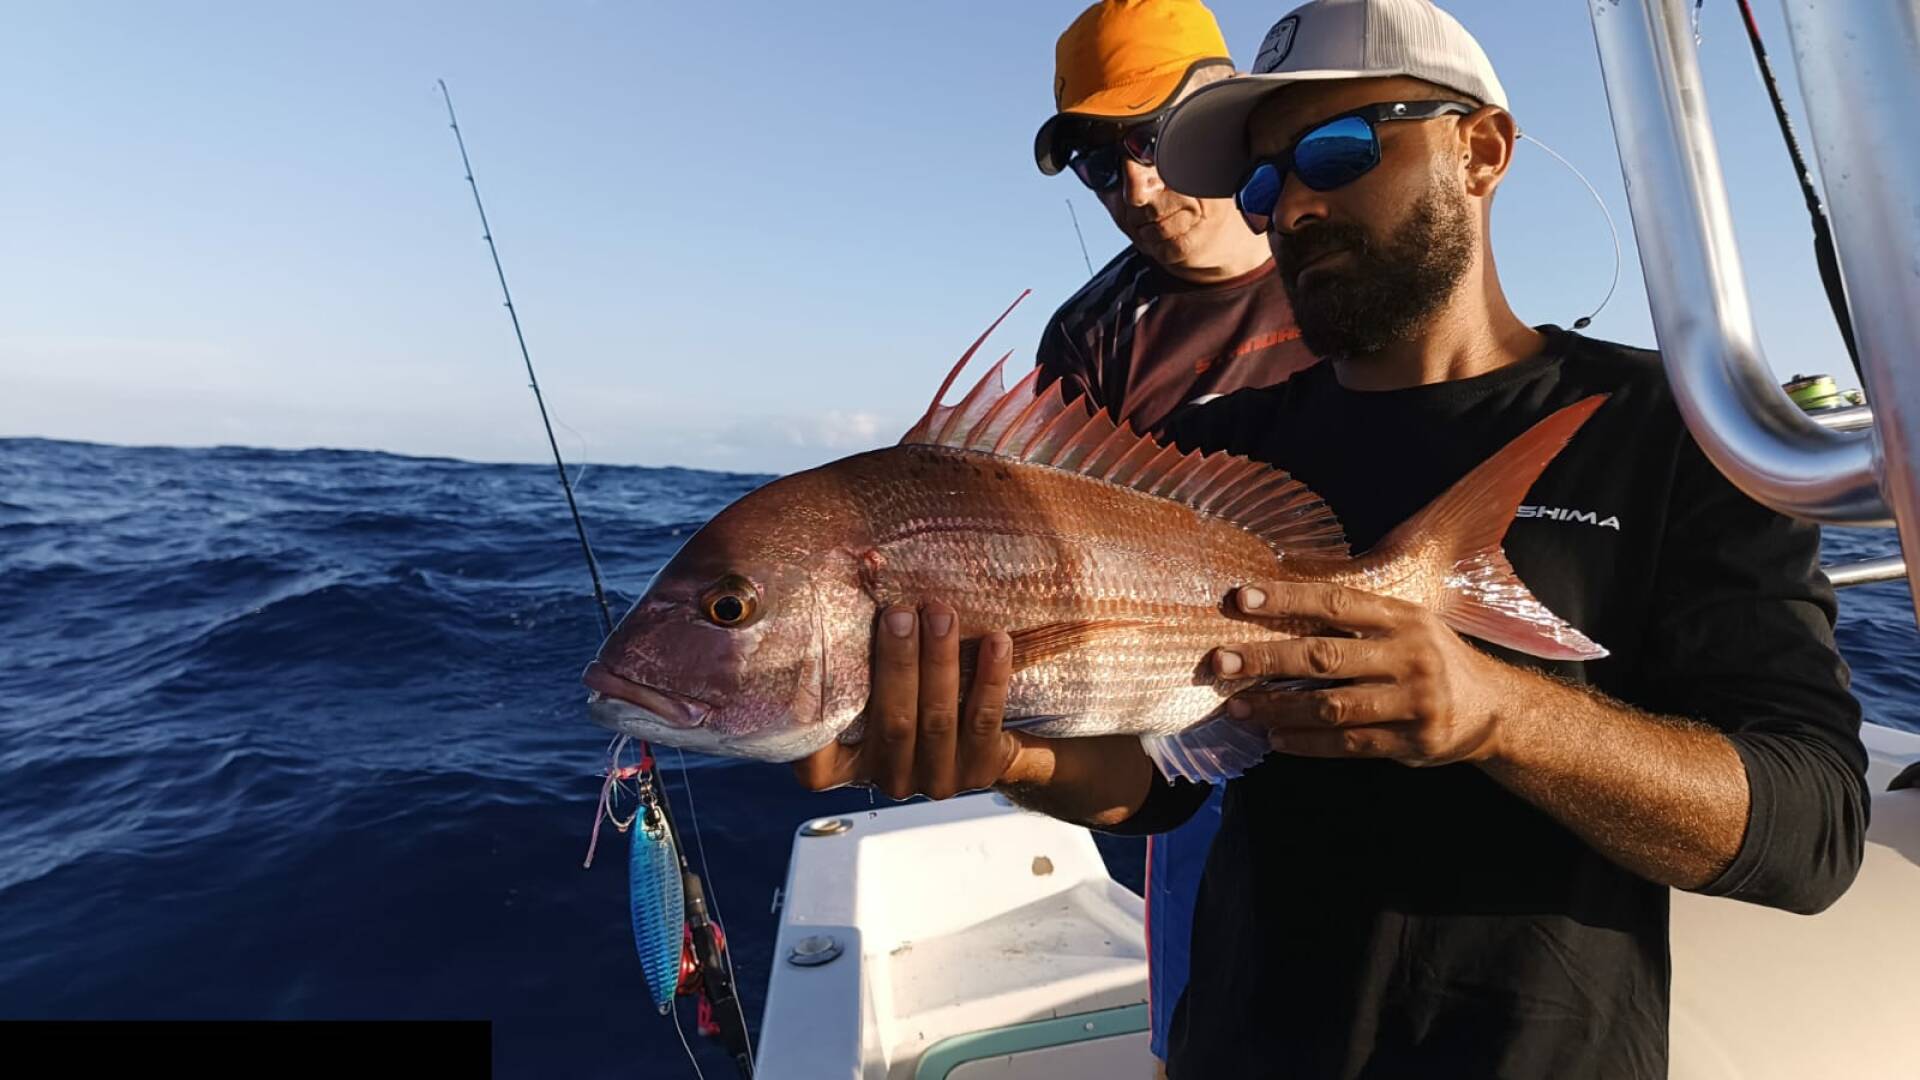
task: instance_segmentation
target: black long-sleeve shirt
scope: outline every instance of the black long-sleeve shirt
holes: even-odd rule
[[[1328,501],[1361,552],[1547,413],[1597,392],[1612,395],[1532,488],[1504,543],[1516,572],[1546,605],[1612,651],[1593,663],[1548,662],[1485,645],[1494,655],[1598,690],[1648,712],[1696,718],[1724,730],[1744,763],[1751,793],[1748,827],[1733,863],[1701,891],[1808,913],[1829,905],[1851,882],[1862,858],[1867,808],[1859,709],[1832,637],[1834,594],[1818,568],[1818,530],[1761,507],[1728,483],[1696,447],[1677,414],[1656,356],[1549,328],[1542,355],[1476,378],[1383,392],[1346,391],[1325,364],[1276,387],[1238,392],[1178,415],[1169,430],[1184,445],[1230,450],[1284,467]],[[1470,764],[1413,770],[1387,761],[1309,759],[1275,755],[1227,786],[1221,829],[1202,880],[1193,934],[1191,980],[1173,1023],[1169,1070],[1174,1080],[1220,1077],[1665,1077],[1669,996],[1668,890],[1624,869]],[[1146,804],[1114,832],[1158,832],[1181,823],[1207,796],[1203,785],[1157,783]]]

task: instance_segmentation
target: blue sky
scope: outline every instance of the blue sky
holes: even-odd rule
[[[0,433],[131,443],[360,447],[488,460],[537,461],[546,451],[433,80],[449,80],[565,452],[599,461],[785,471],[890,441],[916,417],[959,349],[1024,287],[1035,293],[994,340],[1025,364],[1045,318],[1085,277],[1064,201],[1072,198],[1097,264],[1122,244],[1102,209],[1070,176],[1043,178],[1031,164],[1032,132],[1049,113],[1053,43],[1081,3],[999,2],[671,4],[661,3],[103,3],[15,6],[0,52]],[[1731,2],[1705,12],[1703,59],[1762,337],[1778,372],[1848,370],[1811,261],[1805,214]],[[1522,124],[1585,170],[1620,221],[1627,260],[1618,297],[1589,332],[1639,345],[1653,342],[1585,5],[1534,0],[1458,0],[1448,6],[1479,36],[1501,73]],[[1576,178],[1525,145],[1495,211],[1496,258],[1521,317],[1565,325],[1597,303],[1612,269],[1606,224]],[[1238,60],[1291,3],[1214,4]],[[1796,109],[1791,54],[1775,4],[1758,11]]]

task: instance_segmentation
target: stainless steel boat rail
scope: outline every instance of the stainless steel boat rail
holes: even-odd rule
[[[1896,555],[1831,566],[1823,568],[1835,588],[1843,588],[1860,585],[1905,579],[1907,573],[1904,559]]]
[[[1871,406],[1859,405],[1822,410],[1808,414],[1813,421],[1821,426],[1834,431],[1859,431],[1871,428],[1873,421]]]
[[[1834,587],[1839,588],[1905,579],[1907,575],[1904,560],[1896,555],[1827,566],[1823,567]],[[1810,418],[1825,428],[1837,431],[1859,431],[1871,427],[1873,420],[1871,407],[1862,405],[1819,410],[1809,413]]]
[[[1874,420],[1872,431],[1831,430],[1799,409],[1780,387],[1758,343],[1694,45],[1691,0],[1587,0],[1621,160],[1657,337],[1680,410],[1703,451],[1741,490],[1784,513],[1833,525],[1898,525],[1904,545],[1920,551],[1920,372],[1900,368],[1920,355],[1920,126],[1913,114],[1920,97],[1920,5],[1911,0],[1785,0],[1813,145],[1822,174]],[[1909,585],[1920,594],[1920,561],[1908,571]]]

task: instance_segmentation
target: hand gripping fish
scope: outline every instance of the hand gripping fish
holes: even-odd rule
[[[1048,737],[1137,734],[1165,776],[1216,779],[1237,775],[1267,753],[1265,739],[1225,717],[1223,701],[1253,682],[1215,677],[1204,660],[1218,643],[1298,636],[1306,628],[1240,616],[1228,604],[1233,587],[1256,579],[1335,583],[1422,604],[1462,634],[1548,659],[1593,659],[1606,651],[1545,608],[1517,578],[1499,545],[1530,485],[1605,398],[1597,395],[1551,413],[1362,555],[1350,555],[1339,523],[1319,497],[1278,469],[1225,453],[1182,452],[1117,424],[1082,397],[1068,401],[1060,384],[1035,392],[1037,370],[1004,391],[1003,358],[955,405],[941,402],[998,321],[960,358],[926,412],[899,443],[776,480],[731,504],[687,541],[623,618],[584,673],[594,719],[613,729],[666,746],[768,761],[791,761],[862,732],[874,619],[887,606],[938,598],[957,612],[965,668],[984,633],[1007,630],[1013,645],[1006,726]]]

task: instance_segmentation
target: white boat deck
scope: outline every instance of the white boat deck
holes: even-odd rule
[[[912,1079],[923,1052],[946,1038],[1070,1016],[1097,1014],[1146,1002],[1142,899],[1112,880],[1087,831],[1014,808],[1001,796],[975,795],[939,803],[917,803],[821,821],[847,822],[844,832],[796,836],[761,1040],[760,1071],[763,1080],[841,1077]],[[789,955],[809,939],[832,939],[841,955],[815,967],[790,964]],[[1124,1038],[1145,1061],[1144,1036]],[[1056,1080],[1081,1074],[1051,1072]]]
[[[1143,1080],[1152,1074],[1143,1030],[1146,981],[1142,900],[1110,879],[1087,831],[1014,808],[999,796],[977,796],[849,814],[840,830],[812,836],[805,826],[795,840],[761,1039],[758,1076],[766,1080]],[[1920,758],[1920,736],[1868,724],[1863,734],[1871,756],[1872,818],[1865,864],[1855,886],[1829,911],[1809,918],[1722,899],[1675,892],[1672,927],[1673,1003],[1670,1075],[1677,1080],[1788,1080],[1920,1077],[1909,1035],[1920,997],[1903,979],[1920,972],[1920,790],[1885,791],[1902,766]],[[829,947],[840,950],[824,964],[800,967],[788,957]]]
[[[1865,859],[1857,882],[1831,909],[1811,917],[1720,899],[1675,892],[1671,925],[1673,985],[1671,1076],[1678,1080],[1804,1080],[1829,1077],[1853,1080],[1911,1080],[1920,1075],[1914,1023],[1920,1015],[1920,964],[1920,790],[1886,791],[1887,785],[1905,764],[1920,758],[1920,736],[1869,724],[1862,731],[1870,754],[1869,785],[1874,794]]]

